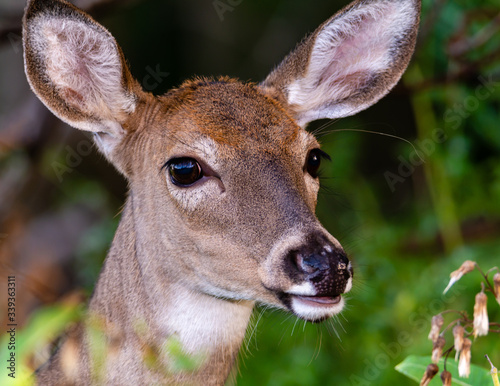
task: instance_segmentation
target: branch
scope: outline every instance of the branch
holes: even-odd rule
[[[493,20],[484,27],[477,33],[473,36],[469,38],[466,37],[462,39],[452,43],[449,46],[449,54],[453,57],[459,57],[474,49],[479,47],[486,43],[490,39],[500,30],[500,12]]]

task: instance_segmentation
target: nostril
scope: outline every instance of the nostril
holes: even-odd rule
[[[337,270],[340,271],[346,271],[347,269],[347,264],[346,264],[343,262],[339,262],[337,265]]]
[[[298,271],[309,276],[316,274],[325,270],[329,269],[329,265],[327,257],[322,255],[314,254],[305,254],[297,251],[294,255],[295,261],[295,265]]]
[[[352,268],[348,258],[342,248],[334,245],[322,235],[313,234],[307,238],[305,243],[298,247],[288,251],[286,260],[290,276],[299,283],[306,281],[315,288],[316,295],[321,294],[326,296],[330,296],[342,294],[349,284],[349,279],[352,278]]]

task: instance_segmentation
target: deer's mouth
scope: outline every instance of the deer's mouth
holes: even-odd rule
[[[344,307],[344,300],[341,295],[329,296],[310,296],[287,293],[281,293],[278,296],[287,309],[301,319],[315,323],[321,322],[342,311]]]
[[[296,295],[291,297],[296,299],[304,304],[311,306],[322,307],[331,307],[339,304],[342,300],[341,296],[330,297],[326,296],[302,296]]]
[[[347,293],[352,289],[353,275],[353,268],[343,249],[334,238],[319,228],[297,237],[282,238],[271,251],[260,267],[258,272],[264,287],[276,297],[280,304],[301,319],[313,322],[319,322],[329,318],[341,312],[346,301],[342,295]]]
[[[331,297],[327,296],[306,296],[292,295],[290,298],[290,309],[294,314],[303,319],[313,322],[321,322],[342,311],[344,304],[344,300],[340,295]]]

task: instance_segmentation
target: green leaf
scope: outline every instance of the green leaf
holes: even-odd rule
[[[448,358],[446,369],[452,374],[452,385],[465,386],[481,386],[490,385],[492,382],[489,370],[483,368],[475,365],[471,364],[471,370],[469,378],[460,378],[458,375],[458,362],[453,361],[453,358]],[[395,367],[396,370],[419,383],[427,367],[431,362],[431,356],[408,356],[406,359]],[[430,382],[429,386],[437,386],[442,385],[439,374],[437,374],[434,379]],[[441,373],[444,368],[443,360],[442,358],[438,365]]]
[[[16,370],[15,379],[7,378],[7,374],[4,374],[6,367],[2,366],[0,370],[0,382],[8,382],[1,385],[18,386],[28,386],[33,384],[34,380],[32,376],[34,370],[31,366],[30,361],[31,357],[63,332],[69,323],[79,320],[82,313],[82,308],[81,304],[62,304],[47,306],[40,309],[34,314],[26,326],[22,329],[16,329],[15,336],[15,349],[9,350],[8,342],[10,337],[7,333],[0,337],[0,362],[5,364],[10,355],[11,351],[15,353],[16,361]]]
[[[183,350],[182,344],[176,335],[174,335],[169,337],[165,343],[165,348],[168,353],[172,363],[170,363],[171,369],[174,373],[186,371],[194,371],[200,368],[203,362],[204,356],[200,354],[196,355],[191,355],[187,353]]]

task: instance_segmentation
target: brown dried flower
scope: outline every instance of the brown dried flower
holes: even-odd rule
[[[461,265],[461,266],[458,270],[454,271],[450,274],[450,281],[445,289],[443,293],[446,293],[449,289],[455,283],[464,275],[470,272],[475,269],[476,264],[474,261],[468,260]]]
[[[433,343],[436,342],[439,336],[441,328],[442,327],[444,323],[444,319],[442,315],[438,313],[438,315],[433,316],[431,322],[431,330],[428,336],[428,339],[432,341]]]
[[[495,295],[497,301],[500,305],[500,273],[496,273],[493,278],[494,283],[494,287]]]
[[[452,384],[452,375],[449,371],[445,370],[441,373],[441,379],[444,386],[451,386]]]
[[[432,362],[437,364],[439,361],[442,355],[443,349],[446,343],[445,339],[443,336],[439,336],[437,340],[434,343],[432,353]]]
[[[483,292],[481,292],[476,295],[475,299],[474,312],[473,329],[473,333],[474,337],[487,335],[489,330],[489,322],[487,308],[487,295]]]
[[[464,335],[465,331],[464,327],[459,324],[457,324],[453,329],[454,343],[454,347],[457,353],[459,353],[462,349],[464,341]]]
[[[470,374],[471,347],[472,343],[470,339],[466,338],[464,341],[463,345],[462,350],[460,353],[459,364],[458,368],[459,374],[460,377],[464,377],[468,378]]]
[[[429,364],[424,375],[422,379],[421,378],[420,386],[427,386],[437,373],[438,373],[439,369],[437,365],[433,363]]]

